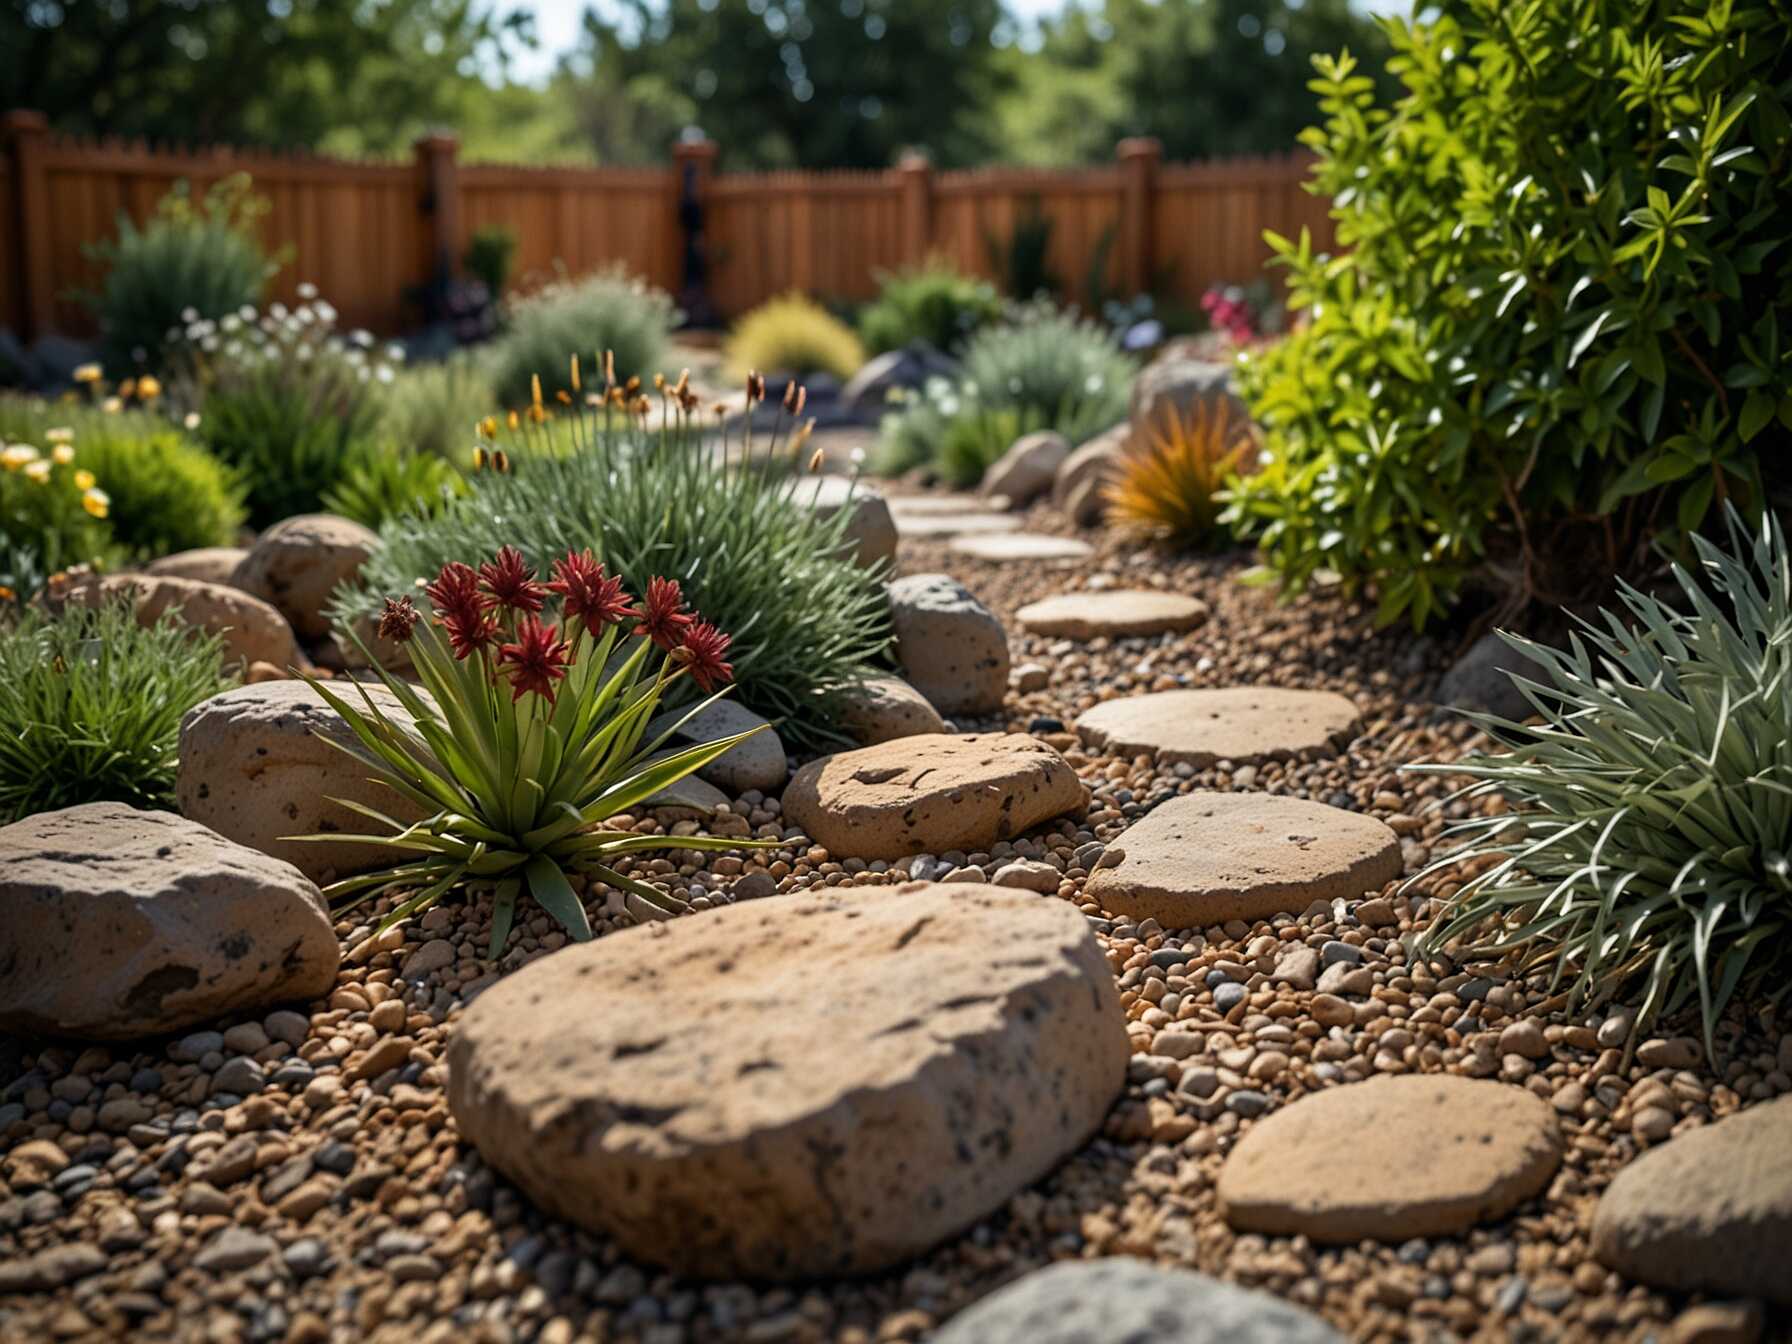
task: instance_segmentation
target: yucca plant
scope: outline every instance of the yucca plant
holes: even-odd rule
[[[1223,484],[1255,455],[1250,426],[1241,418],[1234,418],[1226,398],[1211,402],[1197,402],[1184,411],[1170,404],[1141,438],[1136,436],[1120,459],[1115,479],[1105,489],[1108,521],[1118,528],[1171,544],[1190,547],[1205,544],[1213,537],[1222,505],[1217,496]]]
[[[1639,1029],[1698,1002],[1709,1053],[1717,1016],[1737,991],[1784,994],[1792,947],[1792,564],[1781,525],[1769,515],[1753,537],[1733,510],[1728,516],[1733,553],[1694,536],[1701,577],[1674,566],[1683,609],[1625,585],[1619,589],[1629,619],[1606,611],[1600,624],[1586,622],[1563,651],[1506,635],[1508,642],[1545,668],[1551,685],[1517,679],[1542,722],[1525,726],[1492,716],[1474,716],[1508,752],[1418,768],[1473,778],[1467,796],[1499,795],[1512,810],[1460,823],[1468,843],[1429,870],[1482,859],[1493,862],[1458,891],[1419,944],[1425,950],[1456,944],[1457,960],[1498,959],[1526,972],[1546,968],[1572,1008],[1640,992]]]
[[[653,578],[640,605],[631,607],[620,577],[610,577],[589,550],[565,554],[545,584],[516,548],[506,547],[476,571],[462,562],[447,563],[425,590],[435,618],[426,622],[408,595],[384,600],[380,637],[406,644],[424,693],[381,670],[379,676],[409,719],[388,713],[361,688],[360,698],[316,680],[310,683],[352,728],[355,743],[335,743],[426,816],[409,826],[378,810],[341,800],[385,829],[371,835],[298,837],[322,842],[352,839],[388,846],[412,857],[382,870],[345,879],[326,889],[332,899],[402,892],[379,931],[428,909],[456,890],[488,888],[495,897],[489,956],[501,953],[524,889],[578,941],[592,934],[567,872],[584,872],[640,899],[649,915],[676,914],[684,905],[668,894],[616,871],[614,861],[645,849],[751,849],[755,842],[702,836],[667,837],[601,829],[603,824],[713,761],[758,730],[660,754],[684,720],[644,743],[648,725],[669,687],[686,678],[707,696],[691,713],[723,695],[731,678],[728,636],[686,610],[677,581]],[[544,619],[544,607],[559,596],[558,621]],[[350,635],[370,663],[377,661],[351,630]]]

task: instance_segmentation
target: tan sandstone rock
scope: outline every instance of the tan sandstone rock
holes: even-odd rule
[[[844,527],[844,539],[855,561],[867,570],[893,562],[898,540],[897,528],[889,507],[881,492],[865,481],[833,474],[802,478],[793,487],[792,500],[810,509],[820,518],[829,519],[845,508],[850,516]]]
[[[1063,462],[1056,473],[1052,489],[1052,503],[1080,526],[1091,526],[1099,522],[1105,509],[1104,490],[1115,475],[1130,440],[1131,426],[1124,422],[1078,446]]]
[[[1499,1218],[1544,1189],[1560,1163],[1560,1136],[1549,1104],[1520,1087],[1450,1075],[1383,1076],[1310,1094],[1257,1122],[1231,1150],[1215,1188],[1225,1217],[1239,1231],[1301,1236],[1326,1244],[1456,1235],[1479,1223]]]
[[[1040,430],[1021,436],[985,472],[978,491],[986,497],[999,496],[1008,499],[1010,508],[1023,508],[1052,488],[1056,473],[1072,450],[1068,441],[1054,430]]]
[[[1051,637],[1081,639],[1145,636],[1193,630],[1205,623],[1209,614],[1206,604],[1185,594],[1151,590],[1106,590],[1057,594],[1023,606],[1015,613],[1018,621],[1028,632]]]
[[[1153,754],[1160,764],[1186,763],[1200,771],[1225,758],[1239,764],[1299,757],[1333,750],[1356,731],[1360,714],[1352,701],[1336,693],[1265,687],[1241,687],[1209,690],[1172,690],[1108,701],[1090,708],[1077,719],[1074,727],[1089,746],[1113,755]]]
[[[324,612],[335,589],[353,578],[378,545],[377,535],[361,524],[330,514],[309,514],[286,519],[263,531],[233,576],[233,584],[265,600],[283,613],[301,637],[312,641],[330,633],[331,624]]]
[[[182,622],[222,638],[226,662],[267,662],[286,669],[301,660],[293,631],[281,613],[267,603],[236,588],[194,579],[144,574],[122,574],[103,577],[89,575],[76,580],[55,592],[53,602],[97,607],[113,601],[130,601],[140,626],[153,626],[165,613],[178,608]]]
[[[939,713],[914,687],[897,677],[869,678],[841,692],[836,703],[840,727],[861,745],[870,745],[905,737],[944,732],[945,725]]]
[[[380,824],[332,800],[344,799],[374,808],[408,825],[426,815],[422,808],[369,777],[369,769],[318,735],[345,743],[355,740],[346,723],[306,682],[291,680],[243,686],[210,698],[188,712],[181,724],[176,794],[182,813],[239,843],[286,861],[319,883],[401,859],[400,851],[356,842],[302,842],[285,837],[319,833],[376,834]],[[385,712],[405,722],[402,706],[381,686],[367,686],[367,692]]]
[[[228,586],[237,568],[248,555],[248,550],[237,547],[206,547],[179,552],[157,559],[144,567],[144,572],[154,576],[192,579]]]
[[[624,932],[550,955],[489,987],[464,1015],[447,1049],[449,1106],[463,1135],[543,1209],[613,1236],[627,1254],[697,1278],[793,1279],[875,1271],[921,1253],[991,1212],[1094,1135],[1123,1082],[1128,1048],[1113,978],[1085,921],[1069,904],[972,885],[913,884],[899,888],[836,890],[738,906]]]
[[[1166,928],[1198,928],[1240,919],[1248,921],[1304,910],[1315,901],[1358,897],[1400,876],[1404,862],[1397,834],[1376,818],[1302,799],[1259,793],[1196,792],[1165,801],[1109,844],[1101,865],[1088,879],[1087,894],[1109,911],[1139,918],[1154,918]]]
[[[1024,532],[1008,532],[985,535],[971,535],[956,537],[950,544],[950,549],[955,553],[992,563],[1057,561],[1087,558],[1094,554],[1093,547],[1074,538]]]
[[[172,813],[140,810],[105,801],[34,815],[0,830],[0,1030],[111,1040],[173,1032],[217,1016],[321,995],[333,985],[341,952],[318,887],[290,865],[238,845]]]
[[[981,849],[1083,806],[1086,794],[1074,772],[1054,748],[1025,734],[989,734],[911,736],[817,760],[799,769],[783,796],[783,815],[837,858],[892,859],[923,853]]]

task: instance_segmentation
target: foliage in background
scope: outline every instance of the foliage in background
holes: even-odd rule
[[[1370,81],[1349,57],[1318,62],[1326,124],[1305,137],[1321,154],[1314,187],[1337,198],[1339,257],[1315,256],[1308,241],[1271,240],[1291,274],[1291,307],[1312,309],[1314,319],[1245,367],[1244,394],[1268,436],[1267,468],[1242,486],[1229,520],[1256,533],[1269,564],[1297,591],[1322,567],[1379,593],[1381,618],[1433,619],[1477,572],[1523,601],[1571,605],[1647,562],[1654,539],[1678,540],[1724,499],[1760,504],[1768,465],[1792,418],[1792,266],[1787,265],[1792,164],[1783,6],[1767,0],[1668,5],[1651,0],[1510,7],[1491,0],[1455,0],[1434,23],[1388,23],[1405,94],[1390,108],[1377,107]]]
[[[1062,289],[1061,279],[1050,266],[1049,255],[1055,220],[1043,210],[1039,197],[1033,195],[1021,202],[1006,239],[986,230],[984,240],[991,268],[996,272],[1004,292],[1016,300],[1027,301],[1058,295]]]
[[[358,837],[399,850],[405,861],[328,887],[331,898],[403,893],[376,933],[426,911],[447,895],[477,888],[492,891],[494,910],[488,957],[501,955],[523,890],[580,942],[593,936],[581,900],[568,881],[568,871],[589,875],[637,898],[652,918],[679,912],[685,903],[610,866],[627,855],[659,849],[737,849],[761,843],[704,836],[649,836],[597,829],[745,741],[756,729],[654,758],[675,730],[647,737],[661,699],[688,681],[718,699],[729,680],[728,636],[684,609],[678,585],[655,578],[639,608],[587,550],[556,559],[549,583],[510,547],[477,569],[449,561],[425,591],[440,627],[415,609],[409,591],[383,601],[381,636],[405,644],[428,697],[380,669],[380,679],[406,712],[390,715],[363,692],[361,699],[306,678],[353,730],[356,743],[335,743],[426,818],[409,826],[371,808],[356,807],[383,829]],[[335,843],[346,837],[326,834],[306,838]]]
[[[355,461],[338,481],[320,496],[323,510],[353,520],[376,530],[390,519],[411,514],[427,518],[441,513],[453,499],[467,495],[469,488],[461,472],[442,458],[383,443],[368,455]]]
[[[401,370],[380,396],[380,436],[403,451],[437,457],[458,466],[469,464],[476,439],[476,425],[498,406],[497,395],[480,360],[469,355],[457,355],[441,362],[408,366]]]
[[[71,607],[54,616],[35,606],[19,612],[11,628],[0,630],[0,824],[35,813],[95,801],[119,801],[140,807],[168,806],[171,800],[180,720],[189,708],[235,683],[224,671],[221,639],[195,631],[169,612],[153,628],[140,627],[126,603],[93,608]]]
[[[1715,1021],[1734,993],[1782,997],[1792,968],[1792,552],[1771,513],[1754,536],[1731,509],[1729,551],[1693,536],[1698,572],[1673,567],[1683,599],[1675,605],[1622,585],[1623,614],[1606,612],[1561,650],[1506,637],[1546,671],[1548,684],[1519,681],[1542,726],[1476,717],[1508,751],[1422,769],[1474,779],[1467,796],[1498,795],[1511,809],[1458,824],[1466,845],[1438,862],[1492,861],[1463,885],[1424,936],[1428,950],[1450,949],[1459,962],[1493,960],[1551,973],[1554,986],[1567,985],[1570,1011],[1641,993],[1635,1042],[1661,1017],[1699,1005],[1709,1051]]]
[[[958,272],[948,260],[936,257],[918,266],[877,275],[878,296],[860,312],[857,331],[870,352],[876,355],[922,341],[945,353],[954,354],[980,329],[1002,318],[1003,304],[994,287],[984,280]]]
[[[453,501],[437,519],[395,518],[381,529],[382,546],[360,571],[364,590],[345,599],[338,614],[346,619],[372,613],[376,594],[405,592],[453,558],[491,559],[502,545],[515,544],[532,565],[587,547],[635,592],[656,574],[676,578],[694,605],[732,634],[735,677],[741,702],[780,723],[780,734],[802,745],[831,740],[836,691],[871,674],[889,643],[887,603],[879,578],[842,556],[851,510],[823,519],[793,500],[795,445],[754,444],[746,459],[724,469],[700,444],[699,429],[681,416],[655,409],[652,423],[614,411],[554,417],[511,444],[511,471],[475,475],[469,498]]]
[[[1232,420],[1230,397],[1199,400],[1183,411],[1165,398],[1161,416],[1141,432],[1135,431],[1104,494],[1108,521],[1123,530],[1185,548],[1207,545],[1215,541],[1221,504],[1217,497],[1223,483],[1247,464],[1254,451],[1249,423]]]
[[[1023,434],[1039,426],[1038,417],[1027,417],[1018,408],[984,405],[973,390],[948,378],[934,377],[919,390],[896,394],[896,405],[882,417],[879,440],[871,459],[872,471],[889,477],[926,465],[953,487],[966,488],[977,484],[989,466]]]
[[[985,406],[1013,408],[1038,427],[1055,429],[1075,444],[1125,419],[1136,366],[1119,348],[1114,336],[1098,325],[1047,305],[1032,305],[1009,324],[983,329],[966,346],[962,361],[963,379]]]
[[[463,264],[468,272],[484,284],[490,296],[495,300],[503,296],[509,279],[517,243],[515,232],[503,226],[490,226],[474,231],[463,258]]]
[[[381,393],[394,380],[403,351],[396,346],[381,348],[365,331],[338,336],[333,307],[302,285],[307,300],[291,311],[278,302],[262,313],[249,309],[187,324],[177,355],[185,371],[179,396],[199,409],[198,434],[209,449],[240,474],[247,488],[250,520],[258,528],[294,515],[318,511],[323,497],[379,452]]]
[[[48,403],[19,397],[0,397],[0,439],[47,445],[51,432],[73,449],[78,467],[92,473],[109,502],[105,526],[128,560],[144,561],[186,549],[234,544],[245,517],[243,487],[230,470],[187,435],[161,417],[146,410],[106,411],[98,407]]]
[[[88,247],[90,258],[107,268],[98,293],[84,296],[99,320],[107,365],[117,377],[140,372],[163,373],[170,333],[198,319],[217,318],[258,301],[277,265],[268,259],[257,240],[256,222],[268,206],[253,195],[248,175],[239,173],[217,182],[196,205],[184,181],[163,197],[142,229],[121,212],[115,239]]]
[[[501,405],[514,409],[530,402],[532,378],[539,377],[543,392],[551,399],[560,391],[570,391],[570,361],[576,354],[588,369],[594,369],[602,352],[613,352],[618,378],[648,377],[663,364],[669,335],[682,316],[667,294],[633,277],[620,266],[597,271],[575,281],[561,281],[513,304],[509,329],[492,348],[489,369]]]
[[[767,300],[741,317],[728,335],[725,356],[730,374],[743,379],[750,371],[804,376],[824,372],[844,382],[865,362],[865,351],[853,329],[803,294],[794,292]]]
[[[110,510],[110,500],[91,473],[76,463],[74,447],[68,442],[9,443],[0,435],[0,537],[7,545],[0,557],[0,609],[10,602],[28,601],[51,575],[80,564],[103,565],[117,555],[105,520]]]

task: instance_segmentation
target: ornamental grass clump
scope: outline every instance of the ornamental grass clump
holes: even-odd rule
[[[1183,412],[1168,403],[1156,424],[1133,442],[1120,460],[1116,477],[1105,490],[1108,520],[1121,529],[1172,545],[1192,547],[1209,543],[1216,535],[1221,505],[1217,497],[1222,485],[1252,458],[1254,451],[1249,422],[1233,418],[1228,398],[1211,403],[1198,402]]]
[[[1792,968],[1792,562],[1781,526],[1770,517],[1751,540],[1734,510],[1728,515],[1735,555],[1694,536],[1703,581],[1676,565],[1683,610],[1625,585],[1619,590],[1630,621],[1606,611],[1602,626],[1586,623],[1566,652],[1506,637],[1547,671],[1550,684],[1518,683],[1543,722],[1526,726],[1488,716],[1475,717],[1509,751],[1421,769],[1473,778],[1467,796],[1502,798],[1510,809],[1459,824],[1468,844],[1433,866],[1480,865],[1421,941],[1422,950],[1450,949],[1458,961],[1497,960],[1528,973],[1546,968],[1572,1008],[1641,993],[1636,1041],[1654,1020],[1698,1003],[1710,1052],[1715,1021],[1736,992],[1780,997]]]
[[[706,697],[691,713],[721,697],[732,677],[729,636],[687,609],[678,581],[655,576],[637,605],[588,549],[564,554],[545,583],[516,548],[505,546],[486,564],[447,563],[424,589],[433,615],[426,619],[408,595],[385,599],[378,629],[381,638],[406,645],[423,689],[379,672],[407,718],[388,713],[367,694],[310,682],[352,729],[356,742],[336,744],[427,817],[409,826],[376,809],[341,800],[385,829],[367,835],[300,837],[320,841],[354,839],[390,847],[411,856],[389,868],[337,882],[326,891],[333,898],[399,894],[379,931],[427,910],[454,891],[489,890],[495,900],[489,955],[500,955],[525,890],[578,941],[592,932],[568,873],[587,874],[639,899],[649,917],[677,913],[684,903],[615,869],[617,860],[649,849],[749,849],[756,842],[701,836],[670,837],[602,829],[605,820],[627,812],[752,736],[751,731],[685,749],[662,751],[690,715],[648,740],[649,724],[667,693],[687,681]]]

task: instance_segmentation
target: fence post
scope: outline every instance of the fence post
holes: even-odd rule
[[[1153,218],[1157,169],[1162,157],[1161,143],[1155,138],[1137,137],[1122,140],[1117,147],[1117,156],[1122,167],[1121,254],[1123,266],[1122,283],[1128,295],[1149,292],[1155,266]]]
[[[48,142],[49,124],[44,114],[29,110],[9,110],[0,126],[13,168],[15,254],[4,262],[13,267],[19,300],[20,341],[28,342],[51,331],[55,324],[55,297],[52,286],[50,207],[44,157]]]
[[[917,264],[923,263],[932,243],[932,165],[926,155],[911,151],[903,155],[896,168],[899,177],[902,253],[906,263]]]
[[[678,301],[691,327],[714,326],[717,314],[708,291],[709,250],[705,237],[707,209],[718,146],[693,129],[673,145],[674,188],[679,234],[682,242]]]
[[[460,198],[457,167],[458,139],[448,132],[433,132],[418,138],[413,146],[420,187],[420,209],[424,217],[429,269],[426,282],[438,290],[444,290],[456,274],[460,249]]]

